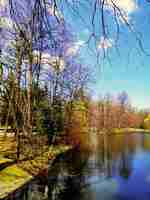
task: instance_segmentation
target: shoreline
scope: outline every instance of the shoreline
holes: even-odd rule
[[[41,155],[32,160],[22,161],[18,163],[13,163],[12,165],[10,160],[10,165],[8,165],[0,171],[0,199],[4,199],[16,194],[19,190],[20,191],[34,179],[40,175],[46,176],[48,173],[49,162],[51,159],[52,163],[60,153],[61,154],[64,153],[73,148],[72,146],[64,145],[59,145],[55,146],[49,147],[49,150]]]
[[[112,134],[123,133],[121,134],[128,133],[149,133],[150,135],[150,130],[141,129],[129,128],[122,128],[118,129],[114,129],[112,132]]]

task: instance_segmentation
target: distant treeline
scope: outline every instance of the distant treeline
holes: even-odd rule
[[[95,127],[97,127],[99,131],[103,129],[107,130],[111,130],[114,128],[146,128],[150,128],[150,126],[149,111],[147,110],[139,110],[135,108],[131,105],[129,96],[126,92],[122,92],[116,97],[111,96],[113,95],[108,94],[103,97],[99,98],[96,102],[92,102],[90,108],[90,116],[89,114],[90,120],[90,126]]]

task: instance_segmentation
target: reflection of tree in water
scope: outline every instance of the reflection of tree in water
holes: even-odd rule
[[[119,136],[113,137],[109,135],[99,135],[97,138],[98,141],[96,149],[94,149],[89,155],[87,152],[83,152],[79,150],[70,151],[64,155],[59,156],[56,161],[51,168],[51,177],[49,174],[49,199],[53,200],[74,199],[82,199],[82,195],[81,191],[86,187],[92,184],[99,183],[105,179],[102,178],[111,178],[115,173],[125,179],[128,179],[131,174],[132,170],[132,157],[135,151],[135,142],[133,141],[134,137],[130,138],[129,137]]]
[[[111,147],[109,139],[109,136],[105,135],[103,135],[103,143],[102,148],[103,146],[102,151],[102,157],[103,161],[104,171],[105,176],[109,178],[112,177],[112,158],[111,151]]]
[[[119,172],[121,177],[125,179],[128,179],[131,174],[132,170],[132,168],[130,154],[128,151],[128,149],[125,149],[121,154],[121,160]]]
[[[90,154],[88,159],[88,163],[86,167],[86,170],[89,172],[87,173],[89,177],[92,176],[97,176],[98,179],[101,180],[98,178],[102,177],[102,180],[104,177],[108,177],[108,178],[112,176],[112,162],[111,147],[109,139],[109,136],[106,134],[100,134],[99,132],[93,136],[97,137],[93,140],[91,141],[94,147],[95,148],[90,149]]]
[[[131,149],[132,145],[129,145],[127,141],[126,143],[126,139],[125,141],[124,148],[122,152],[121,153],[121,159],[119,172],[121,177],[125,179],[128,179],[130,177],[132,170],[132,152],[134,151],[132,147]]]
[[[70,199],[79,199],[77,198],[81,196],[80,192],[81,194],[81,189],[80,184],[84,181],[82,180],[81,180],[79,176],[75,177],[69,177],[69,175],[65,181],[65,187],[63,191],[58,195],[58,199],[65,199],[63,200]],[[82,178],[83,180],[83,177]]]
[[[92,174],[96,169],[98,177],[99,176],[104,176],[108,178],[112,177],[112,154],[111,143],[110,136],[106,134],[100,134],[98,133],[96,137],[97,137],[96,140],[97,142],[96,149],[93,150],[92,155],[93,156],[90,156],[89,161],[91,157],[92,163],[93,165],[94,163],[95,170],[91,170],[91,174],[89,171],[89,175]]]
[[[102,162],[103,163],[104,171],[105,176],[109,178],[113,176],[112,175],[113,166],[116,166],[120,176],[121,176],[126,179],[130,176],[132,169],[132,156],[135,152],[135,141],[134,143],[135,138],[130,137],[130,138],[123,135],[123,136],[120,137],[119,142],[120,142],[118,145],[117,135],[116,137],[108,135],[103,135],[103,140],[99,146],[101,147],[101,151],[99,154],[99,158]],[[120,156],[119,167],[117,167],[117,161]]]
[[[50,200],[63,199],[71,199],[75,198],[76,199],[79,195],[80,197],[80,191],[81,185],[85,184],[84,183],[83,168],[84,170],[87,161],[88,155],[87,153],[83,153],[78,150],[74,150],[73,152],[72,150],[67,153],[58,157],[52,167],[49,173],[49,195],[48,195]]]

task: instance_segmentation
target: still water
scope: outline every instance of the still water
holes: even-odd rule
[[[89,151],[81,150],[78,149],[68,152],[63,156],[58,157],[51,167],[50,166],[48,181],[48,199],[55,200],[127,200],[150,200],[150,135],[146,134],[135,134],[113,135],[107,136],[96,134],[91,136],[89,140]],[[92,140],[93,136],[95,140]]]

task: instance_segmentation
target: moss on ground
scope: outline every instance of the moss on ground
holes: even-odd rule
[[[40,156],[36,157],[32,160],[22,161],[17,164],[14,164],[7,167],[0,171],[0,199],[1,199],[7,196],[11,193],[20,188],[24,185],[28,183],[33,177],[41,173],[42,171],[47,170],[48,170],[48,160],[51,159],[55,159],[57,155],[62,153],[70,149],[72,147],[63,145],[57,145],[59,146],[54,146],[50,147],[48,151],[44,153]],[[7,160],[7,161],[10,159],[1,158],[1,163],[3,159],[3,162]]]
[[[12,163],[13,161],[13,160],[1,157],[0,158],[0,166],[8,163]]]
[[[35,157],[34,159],[25,161],[22,161],[17,165],[34,176],[38,175],[39,173],[43,171],[48,170],[48,160],[52,160],[56,158],[56,156],[64,152],[65,152],[71,148],[71,146],[62,145],[58,145],[56,146],[52,146],[48,148],[46,152],[45,152],[39,156]]]
[[[14,137],[0,136],[0,156],[5,157],[14,158],[14,156],[16,153],[16,142]]]
[[[71,148],[70,146],[62,145],[53,146],[53,144],[51,147],[42,144],[42,152],[40,148],[36,150],[37,152],[37,156],[32,159],[26,158],[26,160],[21,159],[18,163],[14,164],[13,163],[16,156],[16,142],[14,137],[8,137],[0,136],[0,166],[2,167],[0,171],[0,199],[4,199],[2,198],[9,196],[7,195],[19,189],[24,185],[28,183],[32,178],[40,174],[41,175],[47,175],[48,169],[48,160],[54,160],[58,154],[60,154],[70,149]],[[28,152],[28,156],[33,155]],[[22,154],[21,157],[23,157]],[[4,158],[7,157],[9,158]],[[10,158],[12,159],[7,159]]]
[[[0,171],[0,199],[5,197],[10,193],[21,187],[32,179],[32,176],[28,173],[22,169],[20,168],[15,164],[14,164]]]

